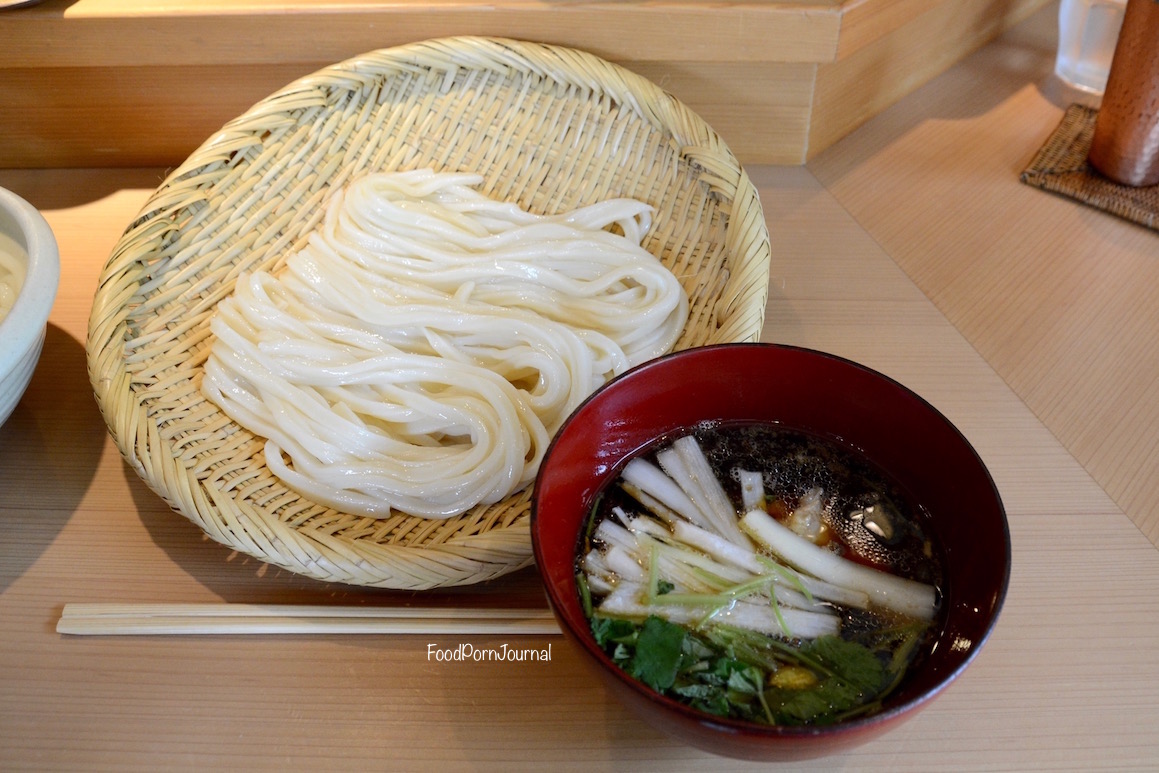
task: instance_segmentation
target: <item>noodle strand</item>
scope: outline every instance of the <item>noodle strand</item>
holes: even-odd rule
[[[332,196],[321,227],[277,276],[262,271],[240,277],[233,295],[221,301],[209,327],[214,336],[201,390],[232,419],[264,439],[267,468],[292,488],[318,502],[356,514],[383,518],[396,511],[427,518],[445,518],[506,498],[533,481],[552,434],[588,394],[615,375],[672,348],[689,314],[687,297],[676,278],[639,244],[650,226],[651,208],[635,200],[616,199],[552,216],[538,216],[477,192],[481,176],[420,171],[368,175]]]

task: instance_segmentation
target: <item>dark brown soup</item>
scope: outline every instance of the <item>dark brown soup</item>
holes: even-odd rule
[[[939,623],[942,558],[920,506],[869,460],[836,442],[769,424],[704,424],[687,435],[664,438],[629,461],[618,478],[599,495],[578,552],[577,575],[595,638],[613,660],[631,675],[672,698],[711,714],[770,724],[824,724],[873,713],[904,680],[906,672],[922,655]]]

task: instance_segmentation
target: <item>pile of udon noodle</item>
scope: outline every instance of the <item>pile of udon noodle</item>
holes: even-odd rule
[[[649,206],[631,199],[615,199],[552,216],[539,216],[480,194],[481,176],[420,170],[366,175],[332,196],[321,227],[278,273],[256,272],[240,277],[233,295],[221,302],[210,324],[214,339],[201,389],[235,422],[265,439],[266,464],[285,484],[316,502],[355,514],[384,518],[395,511],[426,518],[448,518],[504,499],[532,481],[553,434],[582,399],[614,375],[672,349],[688,316],[688,299],[676,278],[640,245],[652,219]]]

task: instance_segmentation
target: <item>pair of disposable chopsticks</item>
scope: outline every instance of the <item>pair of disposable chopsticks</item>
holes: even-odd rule
[[[559,634],[560,630],[550,611],[545,609],[527,609],[371,607],[231,604],[227,603],[163,604],[70,603],[65,605],[56,629],[59,633],[81,635],[255,634],[505,634],[510,635]]]

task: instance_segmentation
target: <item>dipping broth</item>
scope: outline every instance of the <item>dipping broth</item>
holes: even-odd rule
[[[943,560],[920,507],[866,458],[832,441],[770,424],[707,424],[681,437],[665,438],[631,459],[599,495],[581,540],[577,570],[582,602],[598,644],[624,671],[665,695],[708,714],[773,725],[821,725],[873,714],[904,680],[906,672],[921,659],[939,625]]]

